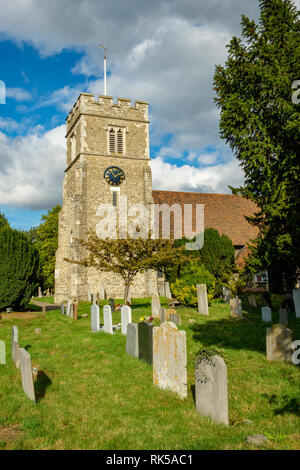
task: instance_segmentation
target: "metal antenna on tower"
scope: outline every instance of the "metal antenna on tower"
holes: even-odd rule
[[[108,50],[105,46],[101,45],[98,46],[104,50],[104,95],[106,95],[106,51]]]

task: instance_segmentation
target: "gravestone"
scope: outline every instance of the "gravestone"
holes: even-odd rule
[[[12,358],[14,362],[16,367],[19,368],[20,366],[19,348],[18,339],[18,328],[17,326],[13,326],[12,328],[11,347],[11,352]]]
[[[62,302],[61,307],[61,314],[64,315],[65,313],[65,306]]]
[[[88,284],[88,300],[90,303],[92,299],[90,287]]]
[[[70,301],[68,300],[66,307],[66,316],[70,317],[71,315],[71,305],[72,305]]]
[[[149,364],[152,364],[153,360],[153,325],[149,322],[142,322],[138,324],[138,334],[139,356],[139,360],[143,360]]]
[[[131,308],[128,306],[122,306],[121,309],[121,331],[123,335],[126,335],[127,333],[127,325],[132,322],[131,317]]]
[[[163,282],[158,282],[158,295],[162,297],[163,297],[167,296],[165,294],[165,283]]]
[[[100,330],[100,310],[98,305],[94,304],[92,304],[91,309],[91,331],[94,332],[99,332]]]
[[[228,412],[228,396],[227,373],[227,367],[223,359],[218,356],[213,356],[209,358],[204,357],[196,364],[195,379],[195,393],[196,409],[199,414],[210,417],[214,422],[229,425]]]
[[[167,320],[167,313],[165,308],[160,308],[160,323],[166,322]]]
[[[187,398],[187,373],[186,332],[183,330],[179,331],[174,323],[170,322],[165,322],[159,327],[153,327],[153,383],[163,389],[169,389],[178,394],[182,398]]]
[[[223,286],[223,298],[224,302],[229,304],[231,296],[230,291],[227,287]]]
[[[105,300],[105,291],[104,286],[101,282],[99,296],[100,296],[100,300]]]
[[[254,295],[251,295],[247,297],[248,301],[250,307],[257,308],[257,304],[256,299]]]
[[[300,318],[300,288],[295,288],[297,289],[293,289],[293,299],[295,312],[296,318]]]
[[[151,299],[151,311],[152,317],[157,318],[159,318],[160,314],[160,310],[161,306],[159,296],[156,294],[152,294]]]
[[[42,290],[40,286],[38,288],[38,297],[41,298],[42,296]]]
[[[113,334],[112,314],[112,313],[109,305],[105,305],[103,308],[104,326],[103,330],[107,333]]]
[[[196,286],[197,290],[198,308],[198,312],[203,315],[208,316],[209,314],[208,308],[207,291],[206,284],[200,284]]]
[[[179,326],[180,324],[181,326],[181,317],[176,313],[171,313],[169,316],[169,318],[170,322],[174,323],[174,324]]]
[[[0,364],[4,365],[5,363],[6,365],[6,347],[4,341],[0,340]]]
[[[31,400],[35,402],[35,397],[33,377],[32,370],[30,355],[24,348],[20,348],[19,352],[20,354],[20,363],[23,389],[27,397]]]
[[[165,296],[166,298],[171,299],[172,297],[169,286],[169,282],[164,282],[165,287],[164,285]]]
[[[267,360],[274,361],[285,361],[292,362],[293,346],[292,347],[293,340],[293,335],[292,331],[288,329],[282,324],[274,324],[271,328],[267,328],[266,333],[266,348]]]
[[[127,327],[126,349],[127,354],[128,354],[133,357],[137,358],[139,357],[139,353],[138,332],[138,324],[136,323],[129,323]]]
[[[78,309],[78,305],[79,304],[75,303],[73,305],[72,303],[73,309],[73,319],[76,320],[77,320]]]
[[[279,311],[279,323],[286,325],[288,324],[288,313],[287,309],[283,308],[280,308]]]
[[[111,308],[112,313],[114,310],[115,312],[115,307],[114,300],[113,298],[109,298],[109,305]]]
[[[95,305],[96,304],[97,296],[95,293],[92,293],[91,297],[92,299],[92,304]]]
[[[262,314],[262,321],[265,322],[272,322],[272,312],[270,307],[263,307],[261,308]]]
[[[241,318],[243,317],[242,310],[242,300],[236,297],[232,299],[230,299],[230,301],[231,317],[236,318]]]

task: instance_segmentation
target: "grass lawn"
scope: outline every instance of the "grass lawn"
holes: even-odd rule
[[[300,368],[289,363],[267,362],[265,352],[266,325],[260,321],[260,309],[244,308],[244,320],[230,319],[229,306],[219,301],[213,301],[210,307],[210,317],[199,316],[194,308],[176,308],[183,318],[182,327],[187,333],[188,378],[188,399],[182,400],[170,391],[162,391],[152,384],[152,368],[144,362],[127,356],[125,352],[126,339],[119,331],[113,335],[102,333],[90,333],[90,318],[81,318],[81,314],[90,312],[90,303],[83,303],[79,305],[77,322],[61,315],[59,311],[47,312],[45,319],[40,313],[14,315],[3,314],[0,323],[0,340],[5,340],[7,353],[7,365],[0,365],[0,449],[151,449],[155,450],[172,449],[254,449],[246,443],[246,436],[261,433],[270,439],[264,449],[300,449],[300,401],[299,396]],[[221,352],[228,366],[229,410],[230,426],[217,425],[196,413],[193,395],[194,389],[194,355],[200,348],[214,346]],[[33,365],[44,371],[44,376],[35,384],[39,401],[35,404],[29,401],[23,393],[20,370],[16,369],[10,355],[11,325],[17,325],[19,329],[19,344],[30,352]],[[137,321],[141,314],[151,314],[150,299],[133,300],[132,313],[133,321]],[[295,332],[294,339],[300,339],[300,321],[293,318],[288,326]],[[120,312],[113,313],[114,324],[120,321]],[[35,328],[42,328],[42,334],[35,334]],[[245,424],[242,420],[251,420],[252,424]],[[277,313],[273,314],[273,320],[277,321]],[[197,320],[192,324],[189,319]]]

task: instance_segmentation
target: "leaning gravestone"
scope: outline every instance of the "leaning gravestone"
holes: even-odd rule
[[[287,309],[283,308],[280,308],[279,311],[279,323],[286,325],[288,324],[288,313]]]
[[[94,304],[92,304],[91,309],[91,331],[94,332],[99,332],[100,330],[100,310],[98,305]]]
[[[139,356],[138,332],[138,324],[136,323],[129,323],[127,327],[126,349],[127,354],[128,354],[133,357],[138,358]]]
[[[19,353],[20,351],[20,363],[23,389],[25,393],[29,399],[35,402],[35,396],[33,379],[31,362],[30,355],[24,348],[20,348]]]
[[[198,312],[203,315],[208,316],[209,314],[208,308],[207,291],[206,284],[200,284],[196,286],[197,290],[198,308]]]
[[[295,288],[297,289],[293,289],[293,300],[294,304],[295,312],[297,318],[300,318],[300,288]]]
[[[139,360],[143,360],[149,364],[152,364],[153,360],[153,325],[149,322],[142,322],[138,324],[138,333],[139,355]]]
[[[249,295],[247,299],[250,307],[257,308],[257,304],[256,299],[254,295]]]
[[[229,304],[231,296],[230,291],[227,287],[223,286],[223,298],[224,302]]]
[[[165,289],[165,297],[169,299],[173,298],[172,297],[169,286],[169,282],[165,281],[167,282],[164,282],[165,287],[164,291]]]
[[[292,331],[288,329],[282,324],[274,324],[271,328],[267,328],[266,333],[266,348],[267,360],[274,361],[285,361],[292,362],[293,346],[292,347],[293,340],[293,335]]]
[[[169,318],[170,322],[174,323],[176,325],[181,325],[181,317],[176,313],[171,313],[169,316]]]
[[[167,321],[167,313],[165,308],[160,308],[160,322],[162,323],[166,321]]]
[[[228,412],[228,397],[227,374],[227,367],[223,359],[218,356],[213,356],[211,357],[204,357],[196,363],[195,380],[195,393],[196,409],[199,414],[210,417],[214,422],[229,425]]]
[[[131,317],[131,308],[128,306],[122,306],[121,309],[121,331],[123,335],[126,335],[127,333],[127,328],[128,324],[132,322]]]
[[[103,330],[107,333],[113,334],[113,330],[112,317],[111,309],[109,305],[105,305],[103,308],[104,326]]]
[[[232,299],[230,299],[230,301],[231,317],[236,318],[241,318],[243,317],[242,310],[242,300],[236,297]]]
[[[153,383],[163,389],[169,389],[178,394],[182,398],[187,398],[187,372],[186,368],[187,364],[186,343],[186,333],[183,329],[179,331],[174,323],[170,322],[165,322],[159,327],[153,327]]]
[[[20,367],[20,363],[19,350],[20,350],[18,342],[18,328],[17,326],[13,326],[12,328],[11,347],[11,352],[12,358],[14,362],[16,367],[18,368]]]
[[[0,364],[4,365],[5,363],[6,365],[6,347],[4,341],[0,340]]]
[[[272,312],[270,307],[263,307],[261,308],[262,316],[262,321],[265,322],[272,322]]]
[[[159,318],[160,314],[160,310],[161,306],[159,296],[156,294],[152,294],[151,299],[151,309],[152,317],[157,318]]]

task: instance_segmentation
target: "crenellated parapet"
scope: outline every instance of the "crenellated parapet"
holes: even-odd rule
[[[131,99],[117,98],[117,102],[115,104],[112,96],[88,94],[89,93],[81,93],[68,115],[66,119],[67,127],[67,134],[69,130],[77,120],[80,115],[93,115],[118,119],[130,120],[140,122],[148,123],[148,103],[143,101],[136,100],[132,105]]]

